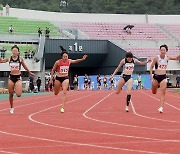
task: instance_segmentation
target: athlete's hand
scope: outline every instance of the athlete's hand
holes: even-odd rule
[[[152,84],[154,81],[153,77],[151,75],[150,80]]]
[[[52,79],[50,79],[49,82],[49,86],[52,85]]]
[[[148,63],[152,61],[151,59],[148,59],[147,62]]]
[[[89,56],[86,55],[84,55],[82,59],[84,60]]]
[[[109,79],[111,81],[113,77],[112,74]]]

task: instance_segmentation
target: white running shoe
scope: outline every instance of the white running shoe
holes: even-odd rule
[[[127,105],[125,109],[127,113],[128,112],[129,112],[128,106]]]
[[[157,110],[161,113],[163,113],[163,107],[161,107]]]
[[[10,111],[11,114],[15,113],[14,112],[14,108],[11,108]]]

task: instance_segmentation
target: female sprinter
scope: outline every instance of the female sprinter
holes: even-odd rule
[[[10,74],[8,82],[9,99],[10,104],[11,108],[10,109],[10,113],[12,114],[14,113],[13,102],[14,88],[15,90],[17,98],[18,97],[20,97],[22,93],[22,88],[21,73],[20,68],[21,70],[21,65],[23,66],[26,71],[27,69],[27,71],[31,76],[35,76],[35,74],[30,71],[25,64],[23,58],[19,56],[19,47],[16,45],[15,45],[11,48],[12,54],[13,55],[9,58],[1,59],[0,57],[0,63],[4,63],[9,62],[10,70]]]
[[[160,48],[160,55],[159,55],[154,58],[150,68],[150,76],[152,84],[152,93],[155,94],[157,93],[158,86],[160,86],[161,91],[160,104],[160,108],[157,110],[161,113],[163,113],[163,107],[165,99],[165,95],[167,83],[166,76],[166,71],[168,63],[168,60],[180,60],[180,56],[174,57],[175,58],[166,55],[166,54],[168,50],[168,46],[166,45],[161,45]],[[154,75],[152,75],[153,69],[155,65],[155,68]]]
[[[134,68],[134,64],[137,63],[140,65],[144,65],[151,61],[152,60],[148,60],[144,62],[142,62],[134,58],[133,59],[133,54],[131,52],[127,52],[126,57],[127,58],[122,59],[112,75],[111,74],[110,81],[114,76],[117,72],[118,72],[122,65],[123,66],[124,64],[124,67],[121,78],[120,79],[118,82],[117,91],[116,89],[116,94],[119,94],[122,89],[122,88],[126,82],[127,84],[127,97],[126,101],[127,105],[125,109],[127,113],[128,111],[129,113],[129,111],[128,107],[130,102],[131,96],[132,85],[133,83],[132,75]]]
[[[51,76],[49,84],[53,83],[52,82],[52,79],[55,71],[57,71],[56,77],[54,85],[54,94],[57,95],[59,94],[57,93],[59,93],[61,86],[63,91],[62,98],[62,104],[60,112],[63,113],[64,113],[64,108],[67,96],[66,95],[67,90],[69,85],[69,79],[68,75],[70,64],[74,63],[78,63],[84,61],[87,57],[87,55],[84,55],[81,59],[71,60],[73,59],[68,59],[68,52],[67,52],[64,50],[62,50],[61,57],[61,59],[57,60],[54,65],[51,72]]]

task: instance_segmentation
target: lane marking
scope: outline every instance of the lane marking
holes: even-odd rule
[[[141,93],[142,93],[157,100],[159,101],[160,104],[160,100],[155,97],[152,96],[141,91]],[[178,108],[166,102],[163,103],[168,104],[166,105],[170,106],[175,109],[178,110],[180,110],[180,108]],[[180,123],[180,122],[176,122],[179,123]]]

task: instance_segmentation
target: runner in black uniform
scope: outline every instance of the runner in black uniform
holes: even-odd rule
[[[116,94],[119,94],[122,89],[122,88],[126,82],[127,84],[127,98],[126,102],[127,104],[126,109],[125,107],[126,112],[130,112],[129,111],[128,107],[130,102],[131,96],[132,85],[133,81],[132,79],[132,75],[134,68],[134,64],[137,63],[140,65],[144,65],[151,61],[152,60],[148,60],[144,62],[142,62],[134,58],[133,59],[133,54],[131,52],[127,52],[126,57],[127,58],[122,59],[112,75],[111,75],[110,79],[112,79],[117,72],[118,72],[122,65],[123,66],[124,64],[124,68],[122,74],[122,75],[118,83],[118,88],[117,86]]]
[[[15,45],[11,48],[12,52],[12,56],[9,58],[1,59],[0,57],[0,63],[4,63],[9,62],[10,69],[10,73],[8,83],[9,99],[10,104],[11,108],[10,109],[10,113],[13,114],[14,112],[13,103],[13,99],[14,89],[15,89],[17,97],[20,97],[22,93],[22,88],[21,73],[20,68],[21,70],[21,65],[23,66],[25,70],[27,70],[30,75],[32,76],[36,75],[35,74],[31,72],[25,64],[23,58],[19,56],[19,47],[16,45]]]

